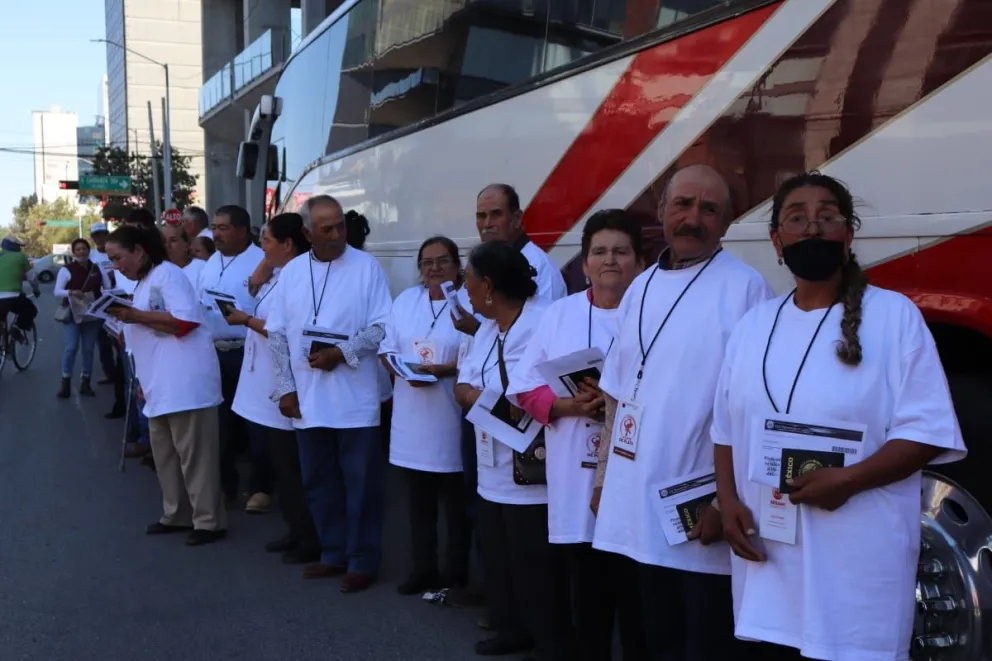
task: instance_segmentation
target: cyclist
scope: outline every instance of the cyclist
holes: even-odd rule
[[[23,283],[27,279],[32,286],[36,298],[40,296],[40,290],[36,281],[28,276],[32,268],[30,260],[20,251],[24,244],[16,238],[9,236],[0,241],[0,325],[5,325],[8,315],[12,312],[18,315],[21,326],[30,326],[21,315],[28,310],[34,310],[34,307],[23,294]]]

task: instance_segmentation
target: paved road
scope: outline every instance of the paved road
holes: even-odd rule
[[[390,478],[383,581],[364,594],[342,595],[335,581],[303,582],[296,567],[287,567],[262,549],[265,542],[283,533],[277,513],[249,517],[239,509],[231,513],[229,539],[197,549],[184,546],[182,536],[146,537],[142,529],[160,515],[159,489],[153,472],[130,461],[125,474],[117,471],[122,422],[102,419],[111,404],[110,386],[99,387],[98,398],[56,399],[61,342],[54,320],[50,288],[46,288],[39,318],[39,353],[28,371],[17,374],[9,362],[0,379],[0,656],[5,660],[77,661],[140,660],[144,661],[251,660],[463,660],[473,658],[470,645],[483,634],[474,624],[478,611],[436,607],[413,597],[399,597],[394,589],[407,567],[407,548],[402,486],[394,473]]]

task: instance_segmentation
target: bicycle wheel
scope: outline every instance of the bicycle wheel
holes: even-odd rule
[[[26,370],[33,360],[36,352],[37,344],[37,333],[36,326],[32,324],[30,330],[21,329],[14,325],[9,331],[10,335],[9,345],[11,348],[13,362],[16,368],[20,371]]]

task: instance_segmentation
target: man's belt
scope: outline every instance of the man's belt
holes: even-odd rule
[[[215,348],[219,351],[231,351],[245,348],[244,347],[245,341],[240,339],[234,340],[235,339],[227,340],[222,339],[214,341]]]

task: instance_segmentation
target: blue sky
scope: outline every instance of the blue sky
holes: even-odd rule
[[[0,106],[0,147],[33,148],[32,110],[45,110],[55,105],[77,113],[81,126],[94,123],[98,108],[100,81],[106,69],[105,45],[89,42],[105,36],[104,0],[20,0],[2,3],[6,30],[0,45],[0,79],[5,94]],[[33,160],[31,156],[0,151],[0,225],[11,222],[11,210],[22,196],[33,193]]]

